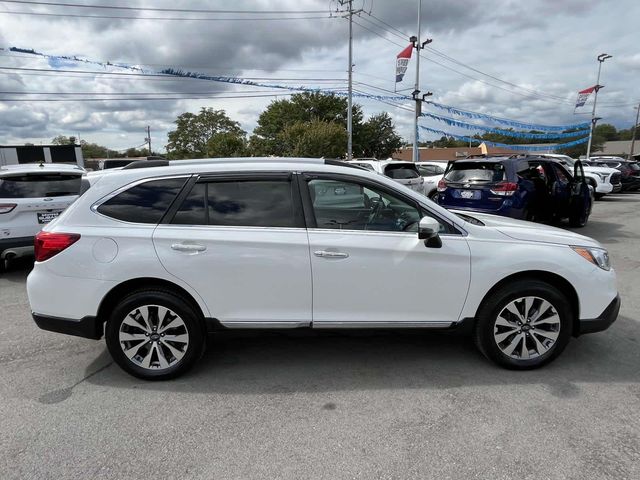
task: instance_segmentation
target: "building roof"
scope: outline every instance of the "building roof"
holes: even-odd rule
[[[611,141],[605,142],[601,151],[597,152],[603,154],[603,155],[626,156],[630,153],[631,149],[631,140],[625,140],[623,141]],[[636,155],[640,149],[640,139],[637,139],[634,148]]]
[[[439,161],[446,162],[465,158],[470,155],[479,155],[483,153],[480,147],[457,147],[437,148],[419,147],[419,161]],[[402,148],[395,153],[392,158],[408,161],[412,161],[412,147]],[[509,155],[521,152],[504,148],[487,146],[487,153],[490,155]]]

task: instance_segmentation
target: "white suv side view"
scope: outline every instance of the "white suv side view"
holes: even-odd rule
[[[439,183],[443,178],[447,166],[447,162],[431,162],[426,161],[422,162],[416,162],[416,165],[420,173],[424,179],[424,187],[425,195],[434,201],[437,201],[438,192],[437,188]]]
[[[424,186],[425,180],[420,174],[416,166],[413,162],[409,162],[389,159],[385,160],[369,160],[357,159],[350,162],[352,164],[357,165],[368,170],[373,171],[393,179],[397,182],[421,194],[425,194],[425,190]]]
[[[25,164],[0,167],[0,270],[4,268],[6,262],[13,258],[33,253],[34,237],[41,228],[55,218],[78,197],[81,187],[81,179],[85,169],[74,165],[44,164]]]
[[[45,330],[98,339],[104,335],[112,357],[127,373],[150,380],[175,377],[190,368],[202,354],[207,333],[230,328],[411,328],[456,330],[473,334],[476,344],[486,356],[506,368],[525,369],[538,367],[558,357],[571,337],[607,329],[615,320],[621,305],[607,251],[593,239],[559,229],[492,215],[450,212],[391,179],[342,162],[318,159],[252,158],[173,162],[154,168],[128,169],[99,177],[87,192],[36,237],[36,263],[26,283],[34,321]]]

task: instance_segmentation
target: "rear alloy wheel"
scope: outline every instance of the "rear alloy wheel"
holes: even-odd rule
[[[429,198],[434,202],[437,203],[438,198],[438,194],[437,190],[435,190],[429,194],[428,197]]]
[[[482,307],[476,327],[476,344],[486,356],[502,366],[515,369],[529,369],[541,366],[558,356],[566,346],[571,334],[571,312],[566,298],[552,286],[542,282],[532,280],[517,282],[496,292]]]
[[[169,292],[159,291],[140,291],[125,298],[115,309],[107,324],[106,335],[107,346],[114,360],[127,372],[139,378],[151,380],[162,380],[176,377],[188,370],[198,358],[204,348],[204,332],[192,307],[182,299]]]

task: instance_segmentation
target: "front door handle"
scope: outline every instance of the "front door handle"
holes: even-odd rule
[[[315,251],[314,254],[315,256],[323,258],[346,258],[350,257],[348,253],[341,252],[327,251]]]
[[[202,252],[206,250],[206,246],[197,244],[185,244],[182,243],[178,244],[172,244],[171,249],[182,252],[195,253]]]

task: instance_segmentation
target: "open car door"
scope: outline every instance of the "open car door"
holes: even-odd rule
[[[582,162],[578,160],[574,163],[573,181],[571,187],[571,195],[569,207],[569,218],[572,226],[581,227],[585,225],[591,212],[594,196],[594,192],[592,192],[592,188],[586,181]]]

